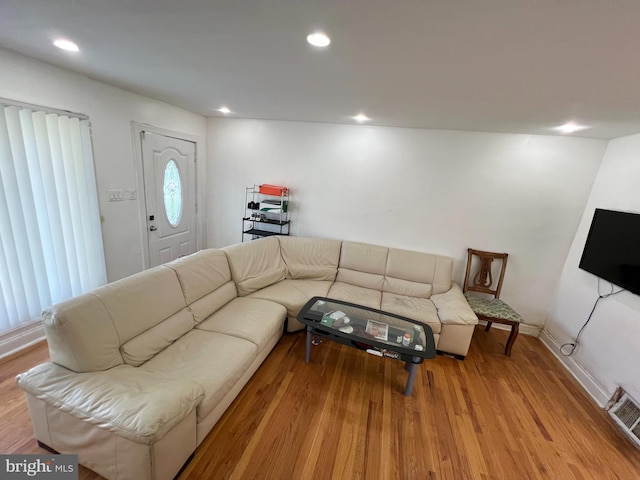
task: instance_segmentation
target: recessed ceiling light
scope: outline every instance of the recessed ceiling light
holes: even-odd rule
[[[577,124],[573,122],[569,122],[557,127],[554,129],[562,133],[568,134],[572,133],[589,128],[589,127],[582,125]]]
[[[63,39],[58,39],[53,42],[54,46],[55,46],[63,50],[73,52],[77,52],[80,50],[79,49],[78,45],[73,42],[69,40]]]
[[[228,107],[224,106],[223,106],[218,109],[219,112],[226,114],[230,113],[231,111]]]
[[[308,35],[307,38],[308,43],[314,46],[319,47],[324,47],[328,46],[331,42],[330,38],[325,34],[321,32],[315,32]]]
[[[355,120],[360,123],[366,122],[367,121],[371,119],[362,113],[359,113],[359,114],[352,117]]]

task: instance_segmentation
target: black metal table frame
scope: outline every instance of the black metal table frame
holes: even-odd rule
[[[379,351],[390,351],[395,353],[401,361],[405,361],[405,370],[409,373],[404,392],[404,396],[411,396],[414,387],[418,366],[426,359],[436,358],[435,342],[431,328],[427,325],[411,319],[380,310],[348,302],[322,297],[312,297],[300,311],[297,320],[306,325],[306,340],[305,363],[310,363],[312,339],[314,335],[329,339],[338,343],[360,349],[356,344],[365,342]],[[371,339],[366,339],[345,333],[335,329],[325,328],[320,323],[321,318],[316,315],[309,315],[310,307],[319,300],[325,301],[388,316],[421,326],[424,330],[427,343],[427,348],[418,355],[415,355],[416,351],[397,345],[391,345]]]

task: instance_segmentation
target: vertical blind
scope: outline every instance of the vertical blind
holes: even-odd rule
[[[65,114],[48,112],[21,106],[0,104],[2,111],[0,118],[0,334],[39,318],[42,308],[88,291],[107,282],[89,125],[88,120]]]

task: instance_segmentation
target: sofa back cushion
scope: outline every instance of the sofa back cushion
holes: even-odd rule
[[[159,266],[93,290],[93,294],[101,301],[111,318],[123,350],[125,363],[137,364],[140,358],[146,356],[153,350],[153,356],[195,326],[192,316],[182,317],[177,321],[171,318],[186,307],[186,305],[180,284],[174,270],[163,266]],[[159,335],[153,327],[171,319],[163,335]],[[127,342],[138,336],[143,336],[132,344]],[[189,322],[184,320],[189,317]]]
[[[284,236],[279,236],[282,257],[287,267],[287,279],[297,279],[335,281],[340,256],[341,242],[337,240]]]
[[[344,241],[342,244],[338,272],[336,281],[345,283],[357,286],[381,291],[383,286],[385,270],[389,248],[384,247],[354,242]]]
[[[450,289],[453,263],[451,258],[413,251],[390,248],[387,259],[385,273],[383,291],[412,297],[428,298],[433,294],[443,293]]]
[[[236,284],[238,295],[244,296],[285,279],[287,270],[280,252],[280,242],[273,236],[225,247],[221,249],[226,253],[232,277]]]
[[[123,359],[120,353],[120,343],[117,332],[108,312],[100,300],[90,293],[88,293],[46,308],[42,315],[44,330],[48,345],[51,361],[75,372],[87,372],[107,370],[123,363]]]
[[[201,322],[237,296],[236,286],[232,279],[226,254],[222,250],[207,249],[166,264],[165,267],[175,271],[182,290],[187,307],[192,313],[196,323]]]
[[[139,366],[152,358],[157,354],[193,328],[194,324],[192,313],[185,307],[180,311],[123,344],[120,349],[125,363],[134,366]]]

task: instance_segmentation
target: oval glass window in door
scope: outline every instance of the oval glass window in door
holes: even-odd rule
[[[182,212],[183,201],[182,192],[182,188],[179,170],[175,161],[172,158],[167,164],[164,171],[163,192],[164,205],[166,217],[171,226],[175,227],[179,224]]]

